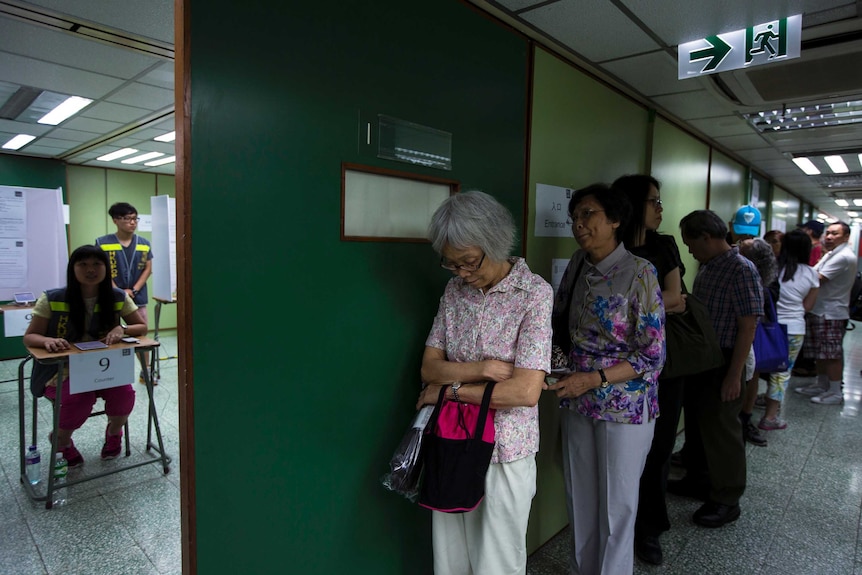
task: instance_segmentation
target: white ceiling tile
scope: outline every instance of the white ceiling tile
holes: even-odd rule
[[[160,59],[70,34],[6,18],[0,17],[0,51],[19,55],[46,62],[120,78],[130,79],[159,63]]]
[[[730,115],[713,118],[708,118],[688,121],[690,125],[709,137],[714,138],[733,135],[742,135],[755,133],[755,131],[746,120],[734,115]]]
[[[56,128],[50,131],[49,137],[64,140],[80,143],[88,142],[98,137],[98,134],[64,128]]]
[[[733,108],[728,102],[718,101],[707,92],[702,90],[654,97],[651,99],[659,106],[681,119],[688,120],[707,118],[733,113]]]
[[[35,141],[34,144],[43,147],[48,147],[62,150],[63,151],[67,151],[78,146],[80,142],[47,137],[42,137]]]
[[[661,48],[650,37],[611,3],[606,0],[580,0],[576,2],[558,2],[532,10],[521,15],[524,20],[544,30],[580,55],[593,62],[599,62],[646,52],[651,52]]]
[[[714,138],[718,143],[727,147],[733,150],[745,150],[758,148],[764,146],[764,142],[761,136],[753,133],[751,134]]]
[[[677,79],[677,61],[664,50],[655,52],[631,57],[605,63],[602,67],[615,76],[630,85],[642,94],[649,96],[692,91],[700,89],[699,85],[691,83],[681,82]]]
[[[657,2],[653,0],[621,0],[624,5],[669,45],[673,46],[708,36],[742,29],[779,18],[807,12],[817,12],[825,9],[850,3],[846,0],[784,0],[780,3],[772,2],[753,2],[749,0],[722,0],[718,2],[706,0],[672,1]]]
[[[544,0],[498,0],[499,4],[503,6],[512,11],[515,11],[530,7],[531,6],[544,3]]]
[[[173,90],[175,77],[174,74],[174,61],[166,62],[142,76],[136,78],[136,81],[146,84],[152,85],[163,88]]]
[[[59,65],[7,53],[0,51],[0,68],[3,80],[11,83],[45,89],[60,93],[80,96],[92,99],[99,99],[122,84],[122,80],[102,75],[70,68]]]
[[[66,148],[56,148],[38,145],[30,145],[21,150],[28,155],[32,155],[52,157],[58,156],[65,152]]]
[[[173,106],[173,91],[171,90],[138,83],[130,83],[110,95],[105,99],[108,101],[135,107],[144,108],[153,111]]]
[[[65,122],[60,126],[70,129],[101,134],[113,131],[122,127],[122,123],[112,122],[79,116],[77,116]]]
[[[50,126],[41,124],[33,124],[4,119],[0,118],[0,131],[9,132],[16,134],[26,134],[40,136],[51,130],[54,126]]]
[[[96,102],[83,110],[80,114],[83,117],[92,118],[122,123],[131,123],[151,113],[151,110],[135,107],[127,106],[110,102]]]
[[[93,0],[28,0],[29,3],[63,13],[121,30],[125,30],[138,35],[173,44],[174,0],[148,0],[140,2]]]

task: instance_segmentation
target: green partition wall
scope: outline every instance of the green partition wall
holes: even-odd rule
[[[429,512],[382,488],[379,479],[415,412],[422,349],[448,275],[428,243],[340,241],[341,164],[351,162],[459,180],[463,189],[480,188],[500,198],[522,222],[525,180],[528,47],[526,40],[458,1],[417,5],[401,2],[285,3],[272,0],[245,4],[241,11],[229,0],[213,0],[191,14],[191,297],[194,391],[196,542],[198,573],[394,574],[431,572]],[[376,158],[376,120],[379,113],[453,133],[453,170],[449,172]],[[371,145],[367,144],[367,121],[372,123]]]
[[[707,192],[709,172],[709,146],[661,117],[656,117],[653,136],[652,168],[650,173],[662,183],[661,194],[663,201],[663,220],[659,231],[663,233],[673,235],[677,241],[686,271],[684,279],[690,290],[698,265],[688,252],[682,241],[679,229],[679,221],[691,211],[705,208],[707,204]]]
[[[17,155],[0,153],[0,185],[55,189],[61,186],[66,194],[65,170],[63,163],[59,161],[26,157]],[[0,359],[23,357],[25,353],[21,337],[7,338],[3,336],[4,328],[2,314],[0,314]]]
[[[710,174],[710,187],[709,208],[721,216],[725,222],[730,221],[738,208],[749,201],[749,170],[723,153],[713,150]]]
[[[570,257],[578,247],[573,238],[535,237],[535,221],[536,183],[577,188],[596,182],[610,182],[620,175],[642,171],[646,161],[648,117],[645,109],[543,49],[536,48],[534,60],[533,95],[527,221],[527,260],[532,269],[551,281],[551,259]],[[537,494],[533,502],[528,533],[528,549],[534,550],[564,527],[568,523],[561,463],[561,442],[557,398],[548,392],[540,401],[541,450],[537,457]]]

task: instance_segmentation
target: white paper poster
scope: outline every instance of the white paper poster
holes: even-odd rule
[[[0,187],[0,238],[14,238],[18,239],[23,238],[26,234],[26,202],[24,190],[10,187]]]
[[[573,189],[543,184],[536,184],[535,237],[572,237],[571,225],[567,224],[569,200],[574,192]]]
[[[27,242],[20,238],[17,239],[0,237],[0,288],[22,288],[27,285],[28,254],[27,249]]]
[[[32,318],[32,308],[23,308],[21,309],[8,309],[3,311],[4,331],[5,337],[22,337],[28,328]]]

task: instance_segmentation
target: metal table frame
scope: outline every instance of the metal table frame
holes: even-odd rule
[[[32,360],[47,365],[58,365],[62,377],[62,367],[68,360],[69,353],[59,354],[40,360],[32,355],[33,350],[27,350],[32,352],[19,364],[18,373],[20,479],[28,496],[35,501],[44,501],[46,509],[51,509],[53,505],[54,481],[53,464],[57,450],[56,440],[61,406],[61,401],[53,400],[53,439],[51,446],[45,495],[39,495],[26,476],[25,458],[27,446],[25,435],[25,380],[24,373],[26,364]],[[142,466],[161,463],[165,475],[170,471],[171,458],[166,455],[154,399],[153,380],[148,370],[144,370],[148,399],[148,417],[146,451],[155,450],[159,456],[151,460],[128,464],[92,475],[66,481],[65,488],[92,480]],[[159,343],[153,340],[142,339],[142,344],[125,345],[125,347],[134,347],[139,360],[144,362],[146,353],[151,353],[151,359],[157,355]],[[32,445],[37,445],[38,411],[38,398],[33,396],[32,431]],[[130,455],[128,444],[128,433],[126,433],[126,457]],[[152,433],[155,429],[157,445],[152,443]]]

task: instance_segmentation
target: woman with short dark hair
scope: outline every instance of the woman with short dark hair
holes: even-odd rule
[[[563,467],[573,541],[570,559],[570,572],[577,573],[624,575],[633,571],[634,527],[638,503],[639,482],[651,441],[658,412],[657,379],[664,361],[664,309],[655,266],[627,251],[620,239],[631,209],[627,198],[619,191],[599,183],[577,191],[568,204],[573,234],[581,249],[573,254],[556,294],[553,317],[554,339],[565,355],[569,372],[547,388],[555,391],[562,402]]]

